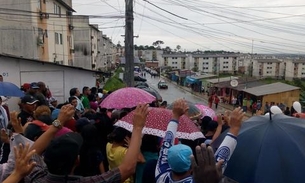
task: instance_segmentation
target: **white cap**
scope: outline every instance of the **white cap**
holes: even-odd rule
[[[102,93],[98,93],[98,97],[101,98],[103,97],[103,94]]]

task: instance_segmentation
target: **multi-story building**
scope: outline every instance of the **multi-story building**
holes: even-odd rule
[[[164,65],[167,66],[172,66],[172,68],[183,69],[191,69],[196,70],[203,73],[212,73],[217,74],[218,72],[223,73],[233,73],[238,70],[238,55],[219,55],[197,54],[193,54],[177,53],[174,53],[170,54],[163,54],[164,61]]]
[[[117,50],[116,45],[113,44],[111,40],[98,29],[98,25],[93,25],[89,24],[89,16],[75,15],[77,16],[73,16],[74,28],[74,34],[75,40],[74,38],[75,50],[74,48],[75,55],[75,59],[74,65],[83,68],[97,70],[101,70],[105,71],[111,68],[115,63]]]
[[[253,60],[252,61],[252,67],[251,72],[252,70],[252,75],[255,77],[263,78],[264,77],[281,78],[284,76],[285,66],[284,62],[281,61],[277,59],[255,59]]]
[[[284,75],[286,80],[292,80],[294,78],[305,78],[305,60],[286,60],[284,61],[285,69],[285,75]]]
[[[23,0],[22,3],[16,1],[6,0],[2,0],[0,3],[1,10],[0,17],[0,37],[1,41],[0,46],[0,52],[4,54],[8,54],[21,57],[68,65],[72,63],[73,59],[73,35],[72,12],[73,12],[71,0],[47,0],[49,1],[42,0],[38,0],[34,2],[31,0]]]
[[[135,57],[139,57],[142,61],[157,62],[158,62],[158,66],[164,66],[164,60],[162,56],[163,52],[163,50],[136,50],[134,51],[135,53]]]
[[[173,53],[171,54],[163,54],[162,56],[164,60],[164,66],[169,66],[173,69],[188,69],[189,61],[189,55],[184,53]]]

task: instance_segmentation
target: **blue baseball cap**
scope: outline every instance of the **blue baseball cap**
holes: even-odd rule
[[[192,151],[190,147],[182,144],[177,144],[179,145],[175,145],[169,148],[168,153],[168,163],[172,171],[179,173],[185,172],[191,169],[191,160],[190,156],[192,155]]]

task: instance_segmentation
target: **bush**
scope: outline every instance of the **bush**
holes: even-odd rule
[[[118,68],[115,72],[113,76],[109,79],[107,81],[104,86],[104,89],[108,91],[114,91],[118,89],[126,87],[126,84],[119,78],[119,74],[123,71],[122,68]]]

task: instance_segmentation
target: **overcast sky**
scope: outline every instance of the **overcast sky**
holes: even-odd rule
[[[150,45],[157,40],[161,40],[165,43],[162,47],[169,46],[174,49],[178,45],[182,46],[182,50],[216,50],[237,51],[251,53],[253,48],[253,53],[284,53],[305,54],[305,4],[304,0],[275,0],[271,1],[263,0],[223,0],[149,0],[149,2],[178,16],[173,15],[155,7],[147,2],[140,0],[135,0],[134,9],[135,14],[134,25],[134,35],[139,35],[139,38],[135,38],[135,44],[140,45]],[[125,22],[124,18],[117,19],[111,16],[125,15],[125,0],[73,0],[73,8],[80,14],[105,16],[105,18],[95,18],[91,19],[91,23],[99,24],[101,30],[116,43],[120,42],[124,43],[124,26]]]

